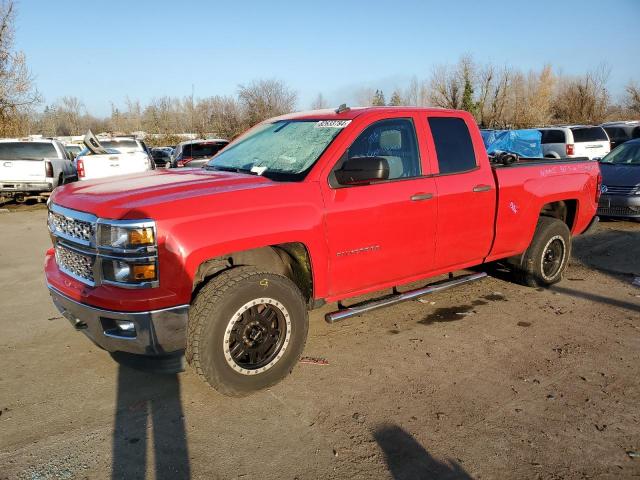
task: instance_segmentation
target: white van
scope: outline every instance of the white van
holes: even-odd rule
[[[60,142],[48,139],[36,140],[0,139],[0,196],[13,197],[19,199],[48,193],[59,185],[78,179],[71,157]]]
[[[585,157],[592,159],[601,158],[608,154],[611,148],[609,138],[605,130],[599,126],[573,125],[575,126],[569,126],[547,127],[538,129],[542,135],[541,141],[542,145],[543,155],[548,158]]]

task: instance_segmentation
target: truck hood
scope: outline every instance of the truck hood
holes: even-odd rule
[[[601,172],[603,179],[602,181],[604,185],[611,186],[634,186],[640,184],[640,165],[629,165],[600,163]]]
[[[264,177],[230,172],[209,171],[202,169],[187,169],[156,170],[128,175],[91,180],[69,184],[55,190],[51,197],[52,202],[68,208],[91,213],[99,217],[116,219],[137,218],[142,214],[155,218],[166,216],[161,213],[176,209],[181,201],[198,197],[205,197],[239,191],[277,186],[278,184]]]

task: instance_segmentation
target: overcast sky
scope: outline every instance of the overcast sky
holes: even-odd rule
[[[306,109],[320,91],[333,104],[353,102],[355,93],[361,87],[382,88],[389,99],[392,89],[405,87],[412,76],[427,78],[435,64],[456,62],[461,53],[471,53],[476,61],[506,64],[528,70],[549,63],[566,74],[581,74],[605,61],[611,69],[609,87],[615,98],[622,94],[624,86],[631,78],[640,82],[640,0],[594,1],[420,1],[390,0],[260,1],[238,0],[230,2],[196,1],[123,1],[17,0],[18,13],[16,43],[24,52],[47,104],[66,94],[79,97],[94,115],[109,115],[111,102],[122,104],[126,96],[145,102],[154,96],[190,96],[193,84],[196,97],[236,93],[238,85],[259,78],[279,78],[299,93],[298,108]]]

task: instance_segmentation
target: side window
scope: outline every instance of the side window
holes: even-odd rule
[[[428,121],[435,145],[440,174],[445,174],[461,172],[472,170],[477,166],[475,153],[470,135],[466,124],[462,118],[448,117],[429,117]]]
[[[565,134],[563,130],[541,130],[542,135],[541,142],[543,144],[566,143],[566,138]]]
[[[410,119],[389,119],[374,123],[365,129],[351,145],[343,159],[358,157],[381,157],[387,161],[389,168],[389,180],[420,176],[420,162],[415,131],[413,123]]]

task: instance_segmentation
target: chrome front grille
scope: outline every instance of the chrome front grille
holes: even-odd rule
[[[69,216],[61,213],[49,211],[49,227],[52,234],[65,238],[72,241],[79,241],[80,244],[89,245],[92,241],[95,235],[96,225],[95,221],[91,221],[91,218],[88,214],[86,220]]]
[[[89,286],[98,286],[106,284],[127,288],[149,288],[158,286],[157,244],[140,246],[136,248],[127,248],[115,246],[109,243],[112,239],[107,234],[111,228],[152,228],[156,239],[155,221],[149,219],[131,220],[101,219],[92,214],[70,209],[50,202],[48,224],[55,250],[55,259],[60,271]],[[135,282],[121,281],[114,277],[114,266],[122,263],[128,265],[139,263],[155,265],[156,278],[146,281]]]
[[[61,244],[57,244],[55,248],[55,257],[59,268],[64,272],[82,281],[83,280],[92,284],[95,282],[93,271],[94,257],[77,252]]]
[[[638,186],[612,186],[606,185],[602,187],[602,193],[609,195],[631,195],[637,190]]]

